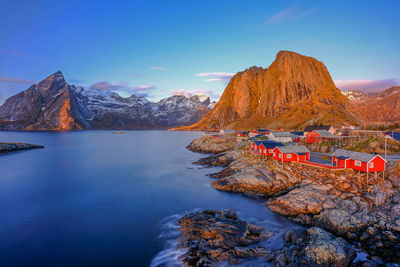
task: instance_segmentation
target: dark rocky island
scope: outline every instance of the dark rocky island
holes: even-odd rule
[[[40,148],[44,148],[44,146],[40,145],[31,144],[23,143],[0,143],[0,154],[4,153],[8,153],[17,151],[35,149]]]
[[[295,163],[287,163],[283,165],[275,165],[264,157],[250,153],[248,143],[237,141],[233,146],[231,137],[229,137],[223,151],[205,158],[196,163],[211,166],[222,166],[227,167],[220,172],[209,176],[216,178],[211,185],[219,190],[242,193],[248,195],[264,198],[268,207],[273,211],[283,215],[296,222],[308,227],[318,227],[324,229],[330,237],[342,238],[356,249],[366,252],[370,261],[368,266],[373,266],[387,262],[400,262],[400,169],[398,163],[392,162],[388,165],[389,173],[386,179],[374,179],[367,185],[365,181],[365,177],[356,175],[353,171],[331,171],[310,167]],[[195,148],[196,153],[202,150],[208,153],[213,149],[215,140],[211,137],[203,136],[201,141],[195,140],[189,145],[189,149]],[[348,266],[351,262],[346,261],[338,265]],[[292,242],[299,251],[300,243]],[[218,142],[223,143],[224,136],[220,136]],[[292,261],[285,259],[286,265]]]

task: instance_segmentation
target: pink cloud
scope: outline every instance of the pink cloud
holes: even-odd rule
[[[172,91],[172,95],[182,95],[186,97],[190,97],[193,96],[193,93],[189,91],[187,91],[183,89],[177,89],[179,90],[174,90]]]
[[[37,82],[38,81],[24,79],[20,78],[11,77],[1,76],[0,77],[0,82],[5,83],[23,84],[32,84]]]
[[[149,96],[149,92],[157,88],[153,85],[150,85],[132,86],[127,82],[121,82],[117,84],[109,82],[110,81],[103,81],[92,84],[89,89],[102,90],[106,90],[115,91],[124,95],[129,95],[133,93],[137,95]]]
[[[101,90],[118,90],[123,88],[126,87],[120,84],[115,84],[108,81],[101,81],[96,83],[95,83],[90,86],[90,89]]]
[[[167,69],[167,68],[160,66],[150,66],[149,69],[154,70],[162,71],[166,71]]]
[[[365,93],[376,92],[382,91],[389,88],[389,87],[394,86],[399,84],[397,80],[395,79],[373,80],[363,80],[359,79],[361,80],[335,80],[335,84],[340,90],[345,91],[361,91]]]
[[[154,85],[143,85],[141,86],[133,87],[132,90],[137,91],[147,91],[152,90],[156,88]]]

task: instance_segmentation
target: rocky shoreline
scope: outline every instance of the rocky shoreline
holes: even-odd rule
[[[378,178],[373,180],[367,185],[363,176],[359,176],[352,171],[330,171],[306,166],[296,163],[289,163],[282,165],[276,165],[262,157],[249,152],[249,143],[236,141],[233,145],[231,139],[227,140],[228,145],[222,146],[220,150],[215,149],[216,143],[211,137],[203,136],[191,143],[188,147],[191,151],[208,153],[212,150],[218,152],[196,163],[208,166],[222,166],[226,168],[220,172],[211,175],[215,180],[211,183],[214,188],[225,191],[242,193],[253,196],[265,198],[266,204],[272,211],[283,215],[292,220],[308,227],[319,227],[339,238],[343,238],[356,249],[367,251],[369,261],[367,266],[375,266],[388,262],[400,262],[400,166],[396,163],[390,163],[389,168],[389,175],[386,179]],[[224,137],[219,137],[218,144],[223,143]],[[344,266],[349,266],[351,262],[347,262]]]
[[[238,218],[237,214],[231,210],[224,211],[222,210],[207,210],[201,212],[191,213],[181,218],[178,222],[182,233],[178,247],[187,250],[182,257],[183,263],[188,266],[208,266],[214,263],[222,261],[226,261],[230,264],[237,264],[242,262],[246,259],[255,258],[268,255],[266,249],[256,244],[269,238],[272,234],[263,230],[259,227],[253,224],[248,223]]]
[[[23,143],[0,143],[0,154],[7,153],[16,152],[14,151],[28,150],[40,148],[44,148],[44,146],[40,145],[31,144]]]
[[[349,266],[356,257],[356,252],[348,242],[341,238],[337,237],[318,227],[312,227],[308,229],[288,229],[283,235],[283,248],[275,249],[269,248],[266,242],[274,233],[240,219],[234,210],[207,210],[199,212],[191,213],[182,217],[178,222],[181,233],[178,249],[186,251],[180,257],[184,266],[212,266],[224,262],[230,265],[239,264],[246,262],[254,266],[265,265],[267,262],[275,266],[314,266]],[[356,264],[363,264],[361,261]]]

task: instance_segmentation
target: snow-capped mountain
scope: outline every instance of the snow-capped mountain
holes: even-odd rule
[[[153,105],[153,114],[162,125],[166,125],[170,126],[177,125],[190,125],[190,121],[198,121],[209,111],[208,106],[210,104],[210,100],[208,97],[202,101],[200,99],[197,95],[190,97],[180,95],[176,95],[168,98],[163,99]]]
[[[342,94],[346,96],[350,101],[364,101],[367,97],[368,96],[364,93],[360,91],[343,91]]]
[[[62,73],[58,71],[45,79],[22,92],[9,98],[0,108],[0,129],[9,130],[63,130],[86,129],[163,129],[183,125],[189,125],[198,121],[208,112],[210,101],[208,97],[202,101],[197,95],[189,98],[182,96],[171,96],[156,103],[149,101],[144,97],[135,95],[125,98],[112,91],[86,89],[67,84]]]

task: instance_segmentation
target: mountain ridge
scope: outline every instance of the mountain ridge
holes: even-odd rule
[[[365,123],[400,123],[400,86],[393,86],[379,93],[373,94],[369,94],[359,98],[349,98],[352,105],[353,112]]]
[[[4,104],[0,106],[0,129],[5,130],[70,130],[93,129],[164,129],[176,126],[192,124],[197,121],[209,111],[210,99],[206,98],[203,102],[198,96],[187,97],[178,95],[163,99],[157,102],[150,102],[144,97],[133,94],[129,97],[124,98],[114,92],[107,90],[84,89],[67,83],[61,71],[57,71],[38,83],[33,84],[27,89],[7,99]]]

